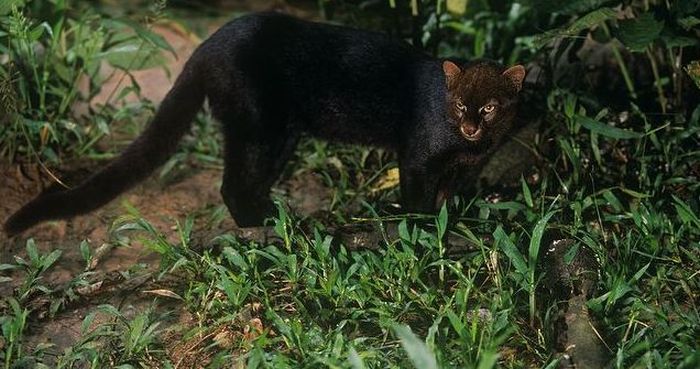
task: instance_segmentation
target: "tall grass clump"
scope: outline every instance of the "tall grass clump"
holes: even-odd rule
[[[78,102],[88,103],[98,93],[103,82],[114,74],[100,73],[108,63],[114,70],[131,71],[161,65],[160,50],[173,50],[164,39],[150,31],[147,25],[124,18],[115,18],[97,12],[83,2],[66,0],[48,1],[5,0],[0,6],[0,104],[2,124],[0,128],[0,156],[11,160],[56,162],[63,153],[84,154],[103,136],[110,133],[110,124],[119,116],[128,116],[141,106],[124,106],[120,109],[109,107],[100,107],[89,112],[90,117],[78,116],[71,111]],[[128,83],[122,90],[110,92],[109,97],[117,101],[131,93],[139,94],[139,86],[132,78],[124,78]],[[157,14],[162,8],[156,8]]]

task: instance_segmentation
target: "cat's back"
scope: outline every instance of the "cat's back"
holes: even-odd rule
[[[256,109],[283,112],[297,121],[302,121],[311,132],[321,136],[361,142],[374,141],[381,144],[391,141],[399,122],[409,121],[418,93],[415,85],[423,73],[421,67],[428,56],[403,41],[382,33],[323,23],[306,21],[279,13],[267,12],[246,15],[227,23],[202,44],[198,53],[207,60],[200,64],[206,66],[206,90],[210,103],[225,111],[233,101],[256,99]],[[339,127],[352,127],[339,133]]]
[[[377,54],[388,57],[415,58],[423,57],[424,55],[403,41],[382,33],[325,23],[304,20],[278,12],[260,12],[245,15],[228,22],[206,40],[203,46],[211,52],[239,52],[254,48],[261,56],[274,56],[278,58],[296,58],[300,53],[302,58],[308,56],[318,60],[327,57],[336,59],[360,57],[357,63],[371,54]]]

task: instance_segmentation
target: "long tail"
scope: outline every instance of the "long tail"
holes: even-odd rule
[[[203,104],[205,97],[203,79],[198,72],[199,68],[193,57],[189,61],[161,104],[154,118],[141,135],[132,142],[119,157],[75,188],[58,192],[41,194],[21,208],[8,219],[4,225],[5,232],[9,235],[17,234],[43,221],[64,218],[68,218],[94,210],[114,199],[120,194],[144,179],[153,171],[164,163],[176,150],[179,140],[189,129],[191,122]]]

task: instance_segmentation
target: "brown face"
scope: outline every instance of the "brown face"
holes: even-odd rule
[[[447,111],[452,121],[456,123],[457,128],[466,141],[474,145],[481,143],[491,144],[497,141],[511,125],[516,113],[516,97],[521,88],[525,73],[524,67],[519,65],[504,70],[499,64],[486,62],[478,63],[462,68],[449,61],[444,61],[443,66],[448,88]]]

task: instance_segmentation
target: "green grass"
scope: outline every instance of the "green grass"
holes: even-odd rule
[[[25,161],[55,164],[65,157],[85,157],[95,153],[94,146],[103,137],[114,131],[113,122],[133,123],[145,113],[150,113],[148,102],[140,97],[140,87],[133,78],[132,71],[157,67],[164,62],[161,51],[175,52],[161,36],[150,31],[151,23],[162,17],[164,2],[158,1],[150,12],[144,15],[144,20],[136,21],[123,17],[113,17],[99,12],[83,3],[64,0],[44,1],[6,0],[0,7],[0,51],[6,59],[0,65],[0,111],[2,115],[0,130],[0,157],[15,161]],[[115,76],[120,71],[126,72],[119,82],[119,88],[107,92],[110,105],[90,107],[90,118],[76,116],[71,110],[79,102],[88,103],[98,94],[104,81]],[[140,101],[134,104],[124,104],[124,98],[130,95],[138,96]],[[112,68],[109,75],[105,76],[103,62]]]
[[[524,143],[538,158],[535,174],[496,189],[485,188],[473,198],[456,199],[435,216],[387,216],[383,210],[398,198],[397,188],[375,191],[378,181],[396,166],[393,154],[380,150],[303,139],[294,162],[284,174],[288,178],[307,172],[317,173],[331,192],[327,219],[302,218],[289,209],[281,197],[278,216],[269,221],[274,236],[265,241],[249,240],[216,229],[217,210],[173,221],[173,228],[156,229],[146,219],[122,216],[112,228],[114,243],[140,242],[162,257],[158,270],[152,274],[135,267],[123,273],[124,282],[150,277],[148,307],[137,313],[123,306],[99,305],[86,316],[81,328],[81,339],[63,352],[45,344],[30,348],[26,338],[39,313],[51,317],[91,298],[83,292],[101,278],[88,268],[64,286],[55,286],[43,278],[61,255],[56,251],[41,255],[32,240],[27,241],[26,256],[0,266],[0,271],[20,273],[13,294],[0,300],[0,362],[3,368],[38,367],[184,367],[479,368],[557,368],[561,322],[566,309],[548,253],[553,240],[572,240],[563,260],[567,265],[586,252],[594,255],[593,286],[586,304],[612,368],[697,368],[700,364],[700,197],[700,108],[681,104],[661,115],[659,90],[673,96],[678,85],[671,72],[684,70],[663,64],[681,50],[662,34],[641,34],[645,28],[610,20],[610,10],[579,1],[549,9],[569,18],[552,17],[535,36],[528,21],[543,20],[525,8],[504,14],[475,5],[477,15],[444,15],[449,33],[441,47],[453,50],[460,36],[474,42],[467,56],[497,55],[505,60],[527,57],[550,37],[562,37],[568,42],[588,28],[598,37],[614,35],[620,28],[633,27],[614,50],[635,50],[630,59],[663,65],[649,85],[630,78],[633,62],[615,58],[628,100],[622,109],[608,101],[610,97],[576,86],[558,86],[545,91],[541,131],[532,141]],[[169,175],[192,165],[219,169],[220,144],[210,120],[201,117],[181,150],[160,172]],[[351,224],[378,224],[381,241],[377,248],[357,249],[336,234],[337,227]],[[78,244],[87,265],[93,259],[96,246],[85,242]],[[664,24],[669,27],[695,22],[675,7],[677,18]],[[633,8],[644,22],[654,23],[638,8]],[[451,246],[454,242],[471,245],[458,251]],[[179,242],[166,241],[174,228]],[[643,105],[643,96],[651,96],[652,104]],[[430,19],[425,32],[435,32]],[[493,38],[501,30],[503,39]]]

